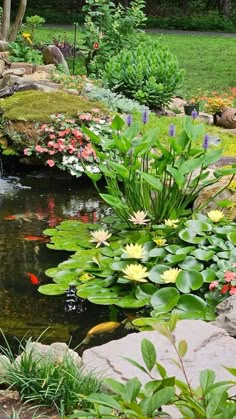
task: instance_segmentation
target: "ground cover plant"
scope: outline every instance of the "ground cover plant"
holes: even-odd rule
[[[228,222],[221,211],[210,211],[207,216],[196,214],[191,218],[191,205],[199,190],[216,182],[222,176],[226,174],[233,178],[236,168],[217,169],[214,173],[215,177],[208,180],[208,165],[215,162],[220,158],[221,150],[208,148],[205,138],[199,147],[197,140],[204,135],[203,124],[196,125],[186,116],[183,132],[177,137],[173,137],[173,126],[170,134],[168,145],[163,145],[158,139],[158,129],[146,131],[140,137],[140,124],[129,124],[128,128],[123,127],[124,121],[116,116],[111,126],[114,131],[112,139],[107,142],[104,158],[115,148],[119,151],[119,162],[104,161],[101,151],[99,155],[101,162],[99,167],[107,183],[107,193],[99,193],[103,200],[112,207],[118,218],[103,219],[103,226],[67,221],[62,223],[57,228],[44,231],[51,236],[50,248],[75,252],[68,260],[47,271],[47,275],[56,283],[40,286],[39,291],[48,295],[64,294],[70,285],[75,285],[79,296],[97,304],[113,304],[126,308],[134,308],[150,306],[154,309],[152,315],[156,318],[169,313],[173,309],[178,311],[182,317],[203,318],[214,318],[214,306],[228,295],[234,292],[235,284],[225,293],[213,293],[212,283],[217,279],[216,272],[222,275],[233,267],[235,253],[235,223]],[[86,173],[96,185],[102,174]],[[99,145],[99,137],[91,133],[91,138]],[[147,112],[142,116],[147,123]],[[193,176],[193,172],[198,168],[199,172]]]

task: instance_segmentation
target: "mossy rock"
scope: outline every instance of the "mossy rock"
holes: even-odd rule
[[[51,121],[50,115],[60,113],[73,117],[77,116],[78,112],[83,113],[90,112],[94,108],[100,109],[102,114],[108,115],[109,113],[106,107],[102,104],[98,102],[92,102],[80,96],[74,96],[64,92],[50,92],[50,93],[38,91],[26,91],[22,92],[19,92],[8,98],[2,99],[0,102],[0,113],[4,114],[3,125],[3,131],[9,138],[14,148],[18,151],[22,151],[23,148],[31,146],[35,144],[39,141],[39,135],[37,125],[37,123],[46,123]]]
[[[96,102],[91,102],[80,96],[75,96],[62,92],[52,92],[48,93],[39,91],[35,91],[31,91],[19,92],[8,98],[3,99],[0,103],[0,111],[3,113],[5,118],[14,121],[19,121],[46,122],[50,121],[50,115],[58,113],[62,113],[71,116],[76,116],[78,112],[91,112],[91,109],[98,108],[107,115],[108,111],[107,109],[103,104]]]

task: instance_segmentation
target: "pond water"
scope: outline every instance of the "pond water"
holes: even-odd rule
[[[38,285],[31,283],[28,273],[34,274],[39,280],[40,284],[49,283],[50,279],[44,273],[46,269],[55,266],[69,256],[68,252],[62,252],[49,249],[44,242],[27,240],[28,236],[41,236],[44,229],[55,226],[61,221],[67,219],[77,219],[85,222],[98,221],[108,210],[100,201],[92,186],[84,181],[72,179],[62,179],[33,177],[25,174],[21,175],[19,179],[9,178],[0,179],[0,306],[1,313],[0,320],[0,327],[12,345],[15,341],[15,337],[20,340],[27,335],[36,338],[46,330],[41,341],[48,343],[59,341],[69,343],[72,348],[79,344],[85,337],[90,328],[102,322],[109,321],[119,321],[124,319],[125,314],[115,309],[86,303],[85,309],[80,312],[65,312],[65,304],[66,296],[58,296],[52,297],[44,296],[37,291]],[[87,347],[101,344],[112,339],[121,337],[129,333],[124,328],[120,328],[115,332],[94,337]]]

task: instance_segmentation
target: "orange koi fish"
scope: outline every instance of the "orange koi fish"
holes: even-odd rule
[[[43,236],[23,236],[24,239],[28,241],[35,241],[44,242],[48,242],[51,240],[47,237]]]
[[[26,272],[26,273],[28,276],[30,280],[33,285],[37,285],[41,283],[40,282],[36,275],[33,274],[29,272]]]
[[[13,215],[9,215],[4,217],[5,220],[12,221],[16,221],[23,220],[29,222],[31,222],[28,217],[31,215],[29,214],[17,214]]]
[[[99,324],[95,326],[91,329],[88,332],[85,338],[82,342],[84,344],[88,344],[93,336],[97,334],[101,334],[107,332],[111,333],[119,327],[120,327],[121,323],[117,322],[109,321],[111,322],[106,322]]]

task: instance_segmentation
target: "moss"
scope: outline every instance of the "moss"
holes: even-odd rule
[[[0,101],[0,110],[4,113],[4,117],[12,121],[23,121],[46,122],[50,121],[50,114],[63,113],[72,116],[76,116],[78,112],[89,112],[94,108],[99,108],[103,112],[107,114],[108,112],[107,108],[102,103],[88,101],[80,96],[76,96],[61,92],[55,92],[47,93],[39,91],[28,91],[17,93],[10,97]]]

